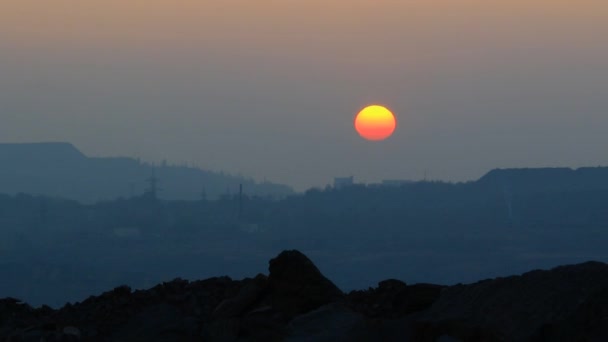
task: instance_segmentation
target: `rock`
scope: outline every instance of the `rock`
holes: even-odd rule
[[[435,301],[440,298],[442,291],[446,288],[446,286],[430,284],[415,284],[407,287],[407,302],[404,311],[407,314],[425,310],[428,308],[430,308]]]
[[[248,308],[258,300],[267,288],[267,276],[260,274],[250,282],[242,287],[239,292],[235,297],[226,299],[221,303],[218,306],[214,311],[212,315],[213,319],[222,319],[234,317],[242,315]]]
[[[546,271],[535,270],[521,275],[482,281],[468,285],[457,285],[446,288],[439,297],[420,319],[439,325],[444,322],[458,321],[460,325],[465,325],[472,329],[492,333],[507,340],[519,341],[528,340],[540,335],[540,329],[549,330],[551,323],[560,325],[568,320],[583,308],[582,304],[597,302],[599,298],[589,301],[597,293],[608,289],[608,265],[596,262],[589,262],[577,265],[563,266]],[[596,319],[602,317],[591,306],[587,312]]]
[[[0,340],[15,333],[17,331],[25,329],[38,323],[36,310],[32,309],[29,305],[15,298],[6,298],[4,299],[0,299]]]
[[[64,327],[63,332],[64,335],[69,336],[76,337],[74,338],[80,339],[81,337],[81,333],[79,329],[75,327],[71,326],[67,326],[69,327]]]
[[[305,255],[298,251],[293,250],[283,252],[269,262],[269,275],[268,279],[269,287],[272,296],[271,301],[274,308],[284,313],[290,317],[313,310],[321,306],[342,298],[344,294],[332,282],[322,275],[318,269]]]
[[[487,327],[486,326],[460,320],[449,320],[438,322],[418,322],[405,319],[402,324],[410,324],[412,328],[411,340],[416,341],[437,341],[440,339],[447,341],[468,341],[491,342],[512,341],[505,338],[500,332]]]
[[[532,340],[537,342],[552,341],[605,341],[608,334],[608,288],[593,293],[582,303],[572,315],[562,320],[543,324],[537,331]]]
[[[353,339],[352,332],[355,327],[363,322],[363,315],[355,312],[342,303],[331,303],[315,310],[296,317],[288,325],[289,333],[286,340],[294,342],[317,341],[326,341],[330,342],[337,341],[345,341]]]
[[[128,319],[128,321],[114,328],[115,332],[112,335],[112,340],[123,341],[147,341],[160,340],[161,337],[168,341],[170,337],[176,338],[193,337],[191,336],[183,336],[192,333],[191,328],[185,331],[184,327],[185,323],[183,314],[175,307],[165,302],[146,306],[139,312]]]
[[[451,336],[446,334],[442,335],[437,338],[437,342],[462,342],[462,340]]]
[[[408,285],[399,280],[388,279],[365,291],[353,291],[346,296],[318,270],[308,258],[296,251],[286,251],[270,261],[270,275],[237,281],[224,277],[191,282],[179,279],[164,283],[147,290],[132,290],[124,286],[87,299],[80,303],[68,304],[58,310],[47,307],[35,309],[15,298],[0,299],[0,341],[144,341],[149,342],[172,341],[333,341],[521,341],[608,341],[608,264],[594,262],[560,267],[547,271],[534,271],[518,276],[493,279],[466,285],[444,286],[425,284]]]
[[[404,290],[407,288],[407,284],[404,282],[400,280],[394,279],[387,279],[389,280],[385,280],[378,283],[378,291],[385,292],[395,292],[399,291]]]
[[[116,296],[127,296],[131,294],[131,289],[129,286],[125,285],[121,285],[113,289],[112,293]]]
[[[351,291],[347,296],[349,304],[353,309],[370,317],[383,318],[397,318],[429,308],[439,296],[444,286],[425,284],[418,284],[407,286],[403,281],[392,279],[379,282],[378,288],[371,288],[365,291]]]
[[[401,319],[383,319],[371,318],[373,319],[367,318],[361,324],[357,324],[351,332],[350,332],[348,341],[357,342],[379,341],[388,342],[407,342],[411,341],[422,342],[420,341],[436,342],[435,340],[415,339],[414,340],[411,322]]]
[[[241,320],[241,330],[240,335],[244,340],[255,341],[266,341],[270,342],[275,341],[283,341],[287,333],[286,325],[287,321],[286,317],[280,313],[275,311],[270,307],[266,306],[250,312]]]
[[[226,319],[211,321],[205,328],[203,334],[203,341],[218,342],[233,342],[237,340],[239,335],[241,323],[240,324],[240,319],[235,317]]]
[[[42,341],[51,342],[60,341],[62,342],[77,341],[81,340],[81,334],[79,329],[72,326],[65,327],[62,329],[54,324],[42,324],[44,325],[33,326],[15,333],[10,338],[9,336],[8,341],[21,341],[25,342],[28,341],[37,342]]]
[[[253,279],[245,282],[237,294],[233,297],[224,300],[214,310],[211,317],[211,321],[205,328],[204,334],[211,341],[231,341],[236,340],[239,335],[242,335],[241,328],[241,317],[251,308],[253,304],[260,300],[261,296],[267,290],[267,276],[260,274]],[[265,328],[259,324],[248,324],[245,329],[254,327],[256,331]],[[263,340],[272,340],[265,337]]]

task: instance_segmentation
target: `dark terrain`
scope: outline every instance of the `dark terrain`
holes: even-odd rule
[[[0,144],[0,275],[8,274],[0,282],[0,297],[20,298],[34,306],[47,305],[56,309],[68,302],[82,301],[89,296],[123,284],[135,289],[145,289],[170,278],[203,279],[222,274],[238,279],[265,271],[268,257],[287,249],[297,249],[311,257],[343,292],[370,287],[387,278],[407,279],[410,283],[435,283],[449,285],[523,273],[531,269],[542,269],[594,260],[608,263],[608,167],[583,168],[503,169],[492,170],[478,180],[465,183],[449,183],[428,181],[381,184],[359,184],[310,190],[281,197],[261,195],[270,183],[254,184],[242,179],[191,168],[146,165],[130,159],[88,158],[69,144]],[[155,169],[159,185],[157,191],[142,188]],[[226,184],[243,185],[243,192],[224,193]],[[131,181],[138,182],[131,197],[124,197]],[[110,198],[92,203],[80,200],[79,194],[85,194],[90,201],[99,198]],[[207,198],[199,193],[207,183]]]
[[[128,286],[121,286],[97,296],[92,296],[80,303],[67,304],[57,311],[45,306],[35,309],[16,299],[0,299],[0,338],[6,341],[321,341],[608,341],[608,265],[597,262],[558,267],[547,271],[532,271],[522,275],[481,281],[473,284],[448,286],[425,284],[409,285],[399,280],[391,279],[380,282],[377,287],[344,293],[328,280],[306,256],[296,250],[283,252],[269,262],[269,276],[263,274],[237,281],[224,277],[195,281],[177,279],[157,285],[149,289],[133,291]]]
[[[496,169],[473,182],[451,183],[428,181],[329,187],[291,194],[283,187],[186,167],[154,166],[126,158],[88,158],[69,144],[0,145],[0,297],[20,298],[3,300],[0,306],[1,339],[11,336],[40,341],[41,335],[81,336],[84,340],[210,340],[268,340],[288,338],[292,340],[451,340],[447,335],[466,340],[605,340],[606,266],[601,263],[581,263],[591,260],[608,263],[608,168]],[[299,250],[314,260],[332,282],[324,278],[300,253],[285,254],[271,265],[270,275],[235,281],[265,271],[268,258],[285,250]],[[228,276],[192,282],[177,280],[153,286],[171,278],[203,279],[219,275]],[[520,277],[503,277],[534,270],[574,264],[549,271],[532,271]],[[144,188],[146,178],[153,177],[160,187]],[[396,280],[378,281],[389,278],[404,279],[410,286]],[[88,296],[116,288],[98,297]],[[243,193],[233,191],[242,183]]]

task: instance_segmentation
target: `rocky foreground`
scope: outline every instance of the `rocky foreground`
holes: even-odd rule
[[[445,286],[426,284],[407,285],[399,280],[381,281],[376,288],[344,294],[331,281],[324,277],[310,260],[299,251],[286,251],[270,261],[268,276],[262,274],[239,281],[224,277],[191,282],[179,279],[160,284],[150,289],[133,291],[125,286],[87,299],[81,303],[69,304],[58,310],[43,306],[35,309],[18,300],[10,298],[0,300],[0,341],[292,341],[608,341],[608,265],[596,262],[560,267],[547,271],[532,271],[522,275],[483,281],[468,285]]]

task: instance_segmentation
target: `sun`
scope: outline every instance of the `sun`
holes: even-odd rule
[[[356,130],[360,136],[368,140],[375,141],[385,140],[393,134],[396,128],[396,119],[393,113],[385,107],[380,105],[371,105],[362,109],[356,116],[354,124]]]

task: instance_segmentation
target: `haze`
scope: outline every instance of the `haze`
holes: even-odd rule
[[[227,171],[288,184],[300,189],[327,184],[335,176],[354,175],[358,181],[372,182],[388,178],[421,179],[426,171],[431,179],[460,180],[475,179],[494,167],[579,166],[607,165],[608,125],[608,5],[603,1],[475,1],[453,0],[431,1],[178,1],[58,0],[50,2],[31,0],[3,0],[0,8],[0,138],[2,142],[69,141],[91,156],[134,156],[150,161],[190,162],[207,169]],[[398,115],[399,127],[394,136],[382,143],[370,143],[358,137],[351,124],[357,110],[370,103],[385,103]]]

